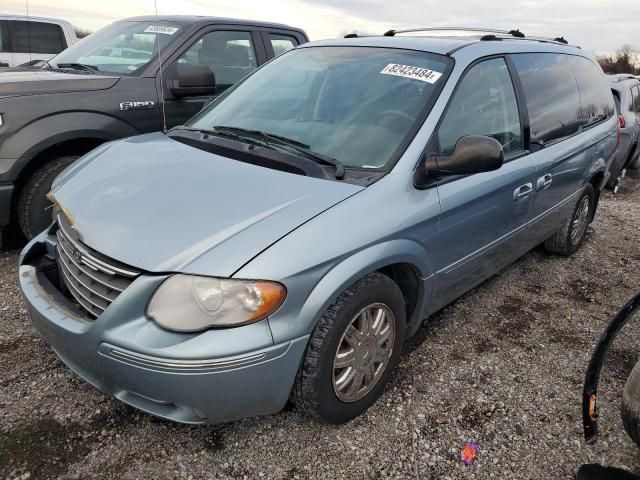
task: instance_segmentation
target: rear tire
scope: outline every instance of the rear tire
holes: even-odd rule
[[[587,227],[591,222],[595,214],[595,209],[597,205],[595,190],[591,184],[587,184],[579,198],[575,206],[571,217],[564,221],[560,229],[551,237],[544,242],[544,248],[550,253],[563,256],[570,256],[579,250],[586,236]]]
[[[51,203],[45,196],[50,192],[53,181],[65,168],[78,158],[77,156],[65,156],[53,160],[47,163],[35,172],[28,180],[23,187],[18,198],[17,212],[18,216],[18,223],[23,234],[28,241],[47,228],[52,222],[52,214],[50,209]]]
[[[628,378],[623,392],[622,407],[622,419],[625,431],[638,446],[640,446],[640,362],[638,362],[633,369]]]
[[[292,393],[292,399],[298,408],[323,423],[338,424],[346,422],[366,411],[382,393],[400,359],[406,328],[406,309],[402,293],[396,283],[382,273],[374,272],[361,279],[344,291],[322,316],[311,337],[301,365],[298,371]],[[363,315],[370,309],[372,314],[368,321],[363,320]],[[369,332],[365,336],[360,332]]]

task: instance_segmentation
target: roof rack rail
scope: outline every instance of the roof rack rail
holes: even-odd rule
[[[473,27],[426,27],[422,28],[418,28],[399,30],[388,30],[383,36],[395,36],[395,34],[425,32],[444,32],[448,31],[459,32],[464,32],[483,33],[488,34],[481,37],[481,41],[490,41],[501,40],[504,38],[497,35],[501,35],[508,38],[546,42],[569,45],[568,41],[563,37],[552,38],[532,36],[527,36],[518,29],[507,30],[489,29]]]
[[[506,31],[508,30],[503,30],[469,27],[422,27],[424,28],[419,28],[399,30],[390,30],[384,33],[384,36],[394,36],[399,33],[431,32],[446,31],[456,31],[482,33],[490,33],[514,36],[517,38],[525,38],[525,35],[517,29]]]

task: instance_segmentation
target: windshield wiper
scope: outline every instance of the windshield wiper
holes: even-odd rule
[[[68,62],[70,63],[59,63],[55,66],[58,68],[65,69],[69,69],[82,70],[87,71],[91,73],[99,73],[98,67],[80,63]]]
[[[219,133],[235,135],[245,140],[248,135],[256,137],[263,140],[263,143],[267,146],[273,147],[275,141],[277,146],[285,147],[321,163],[332,166],[336,168],[335,179],[343,179],[345,175],[345,167],[339,160],[311,150],[309,146],[301,142],[280,135],[254,130],[244,129],[239,127],[223,126],[214,126],[211,133]],[[249,137],[250,142],[257,139]]]

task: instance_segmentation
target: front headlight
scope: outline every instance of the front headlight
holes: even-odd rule
[[[281,284],[275,282],[239,280],[176,274],[167,279],[155,292],[147,308],[147,315],[163,327],[171,330],[189,332],[198,331],[213,327],[227,327],[238,326],[262,320],[277,310],[283,302],[287,292]]]

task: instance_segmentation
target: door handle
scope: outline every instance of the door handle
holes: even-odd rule
[[[518,201],[527,197],[532,194],[533,190],[533,185],[532,183],[528,183],[518,188],[514,191],[514,201]]]
[[[538,178],[536,184],[536,190],[539,191],[543,190],[551,184],[553,180],[553,175],[549,174],[547,174],[543,176]]]

